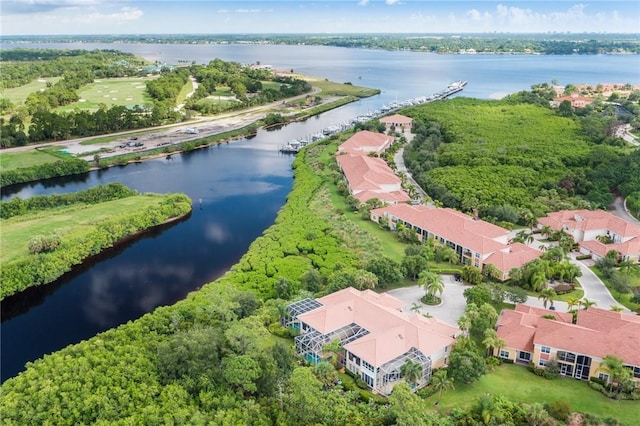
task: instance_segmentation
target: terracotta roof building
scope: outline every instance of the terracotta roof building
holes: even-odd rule
[[[455,249],[461,263],[482,269],[484,264],[493,264],[502,274],[502,280],[506,280],[511,269],[521,267],[526,263],[539,257],[542,253],[537,250],[519,243],[508,244],[508,230],[448,208],[431,208],[421,205],[399,204],[371,210],[371,220],[375,222],[386,220],[391,229],[396,229],[400,222],[405,228],[414,229],[421,241],[432,238]]]
[[[581,96],[577,93],[573,93],[573,94],[565,96],[558,97],[553,99],[550,103],[552,107],[556,108],[564,101],[570,102],[573,108],[583,108],[589,105],[595,101],[592,98]]]
[[[400,133],[409,132],[411,131],[413,123],[413,119],[399,114],[393,114],[393,115],[380,118],[381,123],[385,124],[387,131],[393,130]]]
[[[596,308],[577,311],[577,322],[572,324],[572,314],[553,311],[517,304],[515,310],[502,310],[496,326],[498,337],[505,341],[505,347],[495,349],[494,355],[522,363],[532,363],[539,368],[544,368],[550,359],[554,359],[559,363],[561,375],[587,380],[591,377],[599,377],[606,380],[611,378],[599,369],[602,359],[608,355],[614,355],[623,360],[625,366],[631,370],[635,381],[640,381],[640,317],[631,313],[614,312]],[[549,314],[555,318],[550,320]]]
[[[428,384],[432,369],[441,367],[445,365],[459,329],[434,318],[426,318],[418,314],[402,312],[403,302],[387,294],[378,294],[370,290],[360,291],[353,288],[347,288],[318,299],[304,299],[288,306],[285,324],[302,332],[295,338],[296,352],[313,364],[329,359],[332,355],[324,350],[325,345],[335,340],[339,340],[343,349],[340,361],[346,368],[366,382],[375,392],[386,395],[390,394],[395,384],[403,380],[400,373],[401,367],[408,359],[421,365],[421,376],[413,389],[418,389]]]
[[[393,143],[394,139],[393,137],[380,133],[372,132],[367,130],[363,130],[356,133],[339,146],[338,152],[342,153],[343,152],[355,154],[362,154],[366,155],[370,154],[374,154],[378,155],[382,153]]]
[[[383,159],[364,155],[346,154],[336,156],[337,162],[346,179],[350,194],[363,203],[372,198],[377,198],[387,203],[394,204],[400,202],[406,202],[410,200],[410,196],[403,191],[400,178],[396,176]]]
[[[548,226],[556,231],[562,230],[572,236],[576,242],[580,245],[580,249],[583,254],[591,254],[594,259],[603,258],[610,250],[615,250],[619,253],[622,260],[640,261],[640,226],[630,223],[607,212],[600,210],[564,210],[550,213],[545,217],[538,219],[539,226]]]

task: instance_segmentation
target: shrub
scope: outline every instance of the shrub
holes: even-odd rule
[[[548,361],[543,372],[543,377],[550,380],[555,379],[559,377],[560,369],[558,362],[553,359]]]
[[[47,236],[38,235],[31,238],[29,242],[29,252],[32,254],[52,252],[56,250],[59,246],[61,242],[60,237],[55,234]]]
[[[564,400],[557,400],[553,402],[545,405],[545,409],[551,416],[560,421],[564,421],[568,418],[571,413],[571,409],[568,403]]]

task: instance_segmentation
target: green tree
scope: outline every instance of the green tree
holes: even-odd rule
[[[498,337],[496,330],[491,328],[487,328],[484,333],[484,338],[482,342],[487,351],[487,356],[491,356],[496,349],[499,352],[501,348],[505,346],[505,341]]]
[[[323,351],[329,353],[330,355],[331,364],[336,368],[338,368],[340,364],[339,365],[340,358],[343,353],[343,347],[341,342],[339,339],[335,339],[323,346]]]
[[[405,256],[402,261],[402,267],[405,272],[405,276],[415,281],[418,277],[421,271],[428,270],[429,266],[426,258],[420,255],[414,255],[412,256]]]
[[[442,281],[442,277],[438,274],[427,270],[424,270],[419,273],[418,280],[418,285],[422,286],[425,290],[427,300],[435,300],[435,299],[439,293],[441,296],[444,290],[444,285]]]
[[[275,285],[275,291],[276,297],[282,299],[287,300],[291,299],[296,292],[295,287],[293,283],[287,279],[283,277],[279,277]]]
[[[546,426],[552,424],[552,420],[550,416],[547,412],[542,404],[538,403],[532,403],[524,406],[525,410],[525,416],[527,423],[531,426]]]
[[[374,258],[368,262],[365,268],[366,270],[375,274],[378,278],[378,283],[380,287],[384,288],[402,281],[403,275],[402,270],[399,264],[391,258],[384,256]]]
[[[400,368],[400,373],[401,375],[409,385],[412,389],[422,376],[422,371],[423,369],[421,364],[413,362],[411,359],[406,359],[404,363]]]
[[[425,422],[425,411],[422,400],[416,395],[412,393],[411,389],[407,383],[399,383],[394,386],[393,392],[389,397],[390,410],[395,419],[395,424],[399,426],[408,426],[423,425],[428,426],[431,424]]]
[[[338,375],[336,369],[330,364],[326,362],[320,362],[314,366],[314,374],[318,379],[324,386],[326,388],[330,386],[337,381]]]
[[[617,398],[621,391],[623,385],[631,376],[631,371],[624,366],[624,361],[616,356],[610,354],[603,358],[599,368],[597,371],[605,373],[609,375],[609,391],[612,391],[614,383],[618,385],[618,391],[616,397]]]
[[[294,424],[305,425],[322,424],[329,414],[330,407],[326,403],[326,397],[322,390],[324,385],[315,377],[309,368],[305,368],[299,367],[294,370],[291,376],[287,392],[286,403],[283,405],[289,421],[284,424]]]
[[[548,302],[550,305],[550,307],[553,307],[553,297],[557,296],[556,292],[552,289],[550,288],[546,288],[542,290],[538,296],[539,301],[541,298],[544,307],[546,310]]]
[[[583,298],[581,301],[582,308],[585,310],[589,309],[590,307],[597,306],[597,302],[590,300],[586,298]]]
[[[223,375],[227,383],[233,388],[248,393],[253,393],[257,392],[256,380],[260,377],[261,373],[260,364],[249,355],[231,355],[224,358],[222,364]]]
[[[377,287],[378,283],[378,277],[374,273],[361,269],[357,269],[354,274],[354,281],[357,289],[362,290],[369,289],[373,289]]]
[[[437,406],[440,402],[441,398],[444,391],[456,388],[454,385],[454,379],[447,377],[447,369],[439,369],[432,374],[431,380],[431,384],[434,389],[434,391],[438,393],[438,398],[436,402]]]
[[[482,375],[486,373],[486,364],[485,359],[481,356],[473,345],[459,346],[456,344],[453,349],[450,356],[448,370],[454,380],[460,383],[469,384],[479,379]]]
[[[473,285],[479,285],[482,281],[482,273],[479,269],[472,266],[464,266],[461,272],[461,278],[466,282]]]

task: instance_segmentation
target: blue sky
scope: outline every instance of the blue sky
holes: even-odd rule
[[[474,32],[533,33],[561,32],[640,33],[640,0],[610,1],[606,0],[592,1],[554,0],[507,1],[363,0],[340,0],[228,1],[206,0],[184,1],[166,0],[2,0],[0,4],[0,35],[83,34],[151,34],[184,33],[207,34],[252,33],[466,33]]]

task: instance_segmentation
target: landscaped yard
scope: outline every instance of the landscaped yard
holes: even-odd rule
[[[593,266],[589,268],[603,281],[613,297],[616,300],[622,305],[633,311],[640,308],[640,304],[632,302],[633,293],[627,293],[621,294],[613,288],[609,279],[605,278],[601,271],[597,267]],[[621,274],[629,277],[629,285],[633,288],[640,288],[640,268],[636,267],[628,271],[620,272]]]
[[[471,385],[457,384],[455,390],[446,391],[443,395],[437,410],[444,413],[448,412],[455,407],[471,405],[475,399],[486,393],[497,395],[501,394],[513,401],[532,403],[550,403],[561,399],[566,401],[573,411],[591,413],[604,417],[613,417],[627,425],[640,425],[640,401],[616,401],[608,398],[589,387],[587,383],[570,378],[563,378],[551,380],[536,376],[525,367],[505,364],[499,367],[494,371],[481,377],[479,381]],[[432,408],[437,400],[437,394],[426,399],[427,406]]]
[[[338,83],[311,77],[305,77],[304,79],[314,86],[318,87],[322,90],[321,95],[340,96],[346,96],[367,97],[379,93],[379,90],[362,87],[349,84]]]

